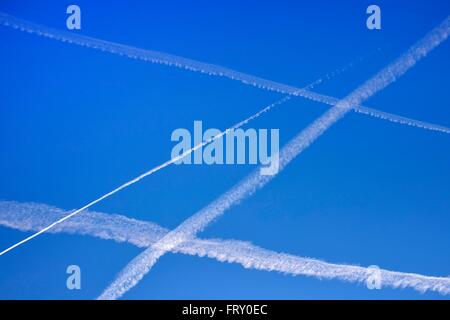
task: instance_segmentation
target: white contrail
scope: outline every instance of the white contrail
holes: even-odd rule
[[[232,131],[237,129],[243,126],[279,105],[289,100],[292,96],[286,96],[265,107],[256,113],[214,136],[187,150],[182,154],[167,161],[160,165],[155,167],[124,184],[95,200],[63,217],[58,220],[53,222],[46,226],[43,226],[43,229],[0,252],[0,256],[17,247],[29,241],[43,233],[48,231],[61,223],[85,210],[108,197],[154,173],[180,160],[194,152],[196,150],[218,139]],[[320,78],[304,88],[312,88],[323,82],[323,78]],[[324,76],[329,79],[333,76],[328,74]],[[332,74],[337,74],[341,72],[332,72]]]
[[[383,112],[372,108],[366,107],[360,107],[353,109],[358,113],[364,114],[392,122],[406,125],[420,128],[427,129],[433,131],[437,131],[445,133],[450,133],[450,128],[447,127],[429,123],[423,121],[411,119],[406,117],[401,116]]]
[[[119,55],[134,59],[181,68],[192,71],[204,73],[209,75],[220,76],[224,77],[267,90],[274,91],[294,96],[299,96],[333,106],[340,100],[333,97],[317,93],[310,91],[306,88],[299,88],[292,86],[283,84],[215,65],[201,62],[157,51],[142,49],[112,42],[106,41],[69,32],[58,30],[26,21],[4,13],[0,13],[0,24],[30,33],[49,38],[95,49]],[[450,133],[450,129],[440,126],[395,115],[370,108],[366,108],[362,106],[357,105],[353,108],[363,114],[398,123],[441,132]],[[400,117],[403,121],[397,121]]]
[[[99,299],[117,299],[138,283],[162,255],[172,250],[182,243],[193,238],[197,233],[201,231],[210,223],[219,217],[228,209],[254,193],[258,189],[264,186],[277,175],[265,176],[260,174],[259,169],[254,172],[210,204],[189,218],[135,258],[122,270],[110,286],[100,295]],[[277,174],[283,170],[289,162],[297,156],[327,130],[331,126],[356,106],[393,82],[402,75],[448,37],[450,30],[450,17],[447,17],[440,25],[427,34],[424,38],[414,45],[405,53],[355,90],[333,107],[327,111],[301,132],[285,146],[280,151],[279,162],[279,170]]]
[[[214,239],[203,239],[193,238],[172,249],[171,252],[215,259],[221,262],[237,263],[246,268],[267,271],[274,271],[295,276],[299,275],[308,276],[324,279],[336,279],[349,282],[364,283],[373,270],[353,265],[333,264],[310,258],[306,258],[284,253],[280,253],[264,249],[244,241]],[[108,240],[113,240],[120,243],[126,242],[141,248],[147,248],[163,237],[169,230],[150,222],[140,221],[116,214],[112,215],[98,212],[87,211],[83,214],[49,231],[55,233],[81,234]],[[31,231],[38,230],[49,222],[67,214],[67,211],[43,204],[31,203],[20,203],[12,201],[0,201],[0,225],[24,231]],[[428,290],[437,292],[441,294],[450,294],[450,278],[429,276],[411,273],[396,272],[380,269],[382,287],[404,288],[408,287],[423,292]]]
[[[0,24],[43,36],[103,50],[115,53],[124,54],[130,50],[140,52],[140,55],[131,55],[130,57],[148,57],[142,60],[156,62],[161,62],[160,56],[165,56],[167,61],[190,60],[152,51],[139,49],[87,37],[67,32],[55,30],[28,22],[0,12]],[[288,100],[289,95],[264,108],[255,114],[231,127],[217,135],[201,143],[186,151],[182,154],[163,163],[157,166],[98,198],[59,220],[54,222],[37,232],[7,248],[0,252],[0,256],[29,241],[88,208],[129,186],[187,156],[196,150],[217,139],[228,133],[232,130],[240,127],[270,110],[274,107]],[[444,127],[381,112],[370,108],[360,107],[358,110],[362,113],[367,114],[392,121],[415,126],[432,130],[450,133],[450,129]],[[327,97],[329,104],[333,105],[337,103],[337,99],[331,97]],[[322,80],[318,80],[305,88],[310,88]],[[297,89],[297,91],[304,91],[307,89]],[[196,70],[198,69],[185,67],[188,69]],[[174,62],[174,65],[179,65]],[[212,66],[207,64],[202,65]]]

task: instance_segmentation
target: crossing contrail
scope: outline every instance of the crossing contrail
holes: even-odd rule
[[[172,250],[182,243],[193,238],[199,232],[230,208],[251,195],[269,182],[280,172],[297,156],[311,144],[336,122],[358,105],[395,81],[447,38],[450,31],[450,15],[437,27],[431,31],[402,55],[336,104],[302,131],[281,149],[279,157],[279,170],[276,174],[269,176],[262,175],[256,170],[213,202],[186,220],[131,261],[119,274],[110,286],[98,298],[110,300],[119,298],[138,283],[152,267],[162,255]]]
[[[212,66],[208,64],[204,64],[191,60],[153,51],[140,49],[83,36],[68,32],[60,31],[49,28],[25,21],[0,12],[0,24],[24,31],[59,40],[73,43],[124,55],[157,63],[164,63],[160,61],[179,61],[172,64],[178,66],[184,60],[187,67],[193,63],[201,65]],[[155,167],[98,198],[59,220],[54,222],[37,232],[7,248],[0,252],[0,256],[33,239],[43,233],[101,201],[154,173],[189,155],[196,150],[223,136],[231,131],[244,125],[275,107],[288,100],[290,96],[287,96],[269,105],[250,117],[238,123],[217,135],[201,143],[186,151],[182,154],[163,163]],[[450,133],[450,129],[445,127],[419,121],[378,111],[372,108],[358,107],[357,110],[362,113],[400,123],[442,132]],[[330,105],[335,105],[338,100],[331,97],[326,97]],[[295,90],[308,92],[306,89],[313,87],[317,82],[314,83],[302,89]],[[139,53],[140,54],[127,55],[130,51]],[[185,67],[188,69],[197,71],[202,69],[191,68]],[[193,61],[189,63],[185,61]]]
[[[153,51],[140,49],[83,36],[68,32],[60,31],[49,28],[25,21],[0,12],[0,24],[43,36],[59,40],[73,43],[124,55],[131,50],[140,54],[129,56],[157,63],[164,63],[160,61],[193,61],[191,60]],[[182,154],[159,165],[120,186],[108,193],[76,210],[66,217],[52,223],[41,230],[0,252],[0,256],[44,233],[60,223],[66,220],[127,187],[187,156],[198,149],[230,132],[231,130],[236,129],[265,113],[289,99],[289,95],[264,108],[260,111],[217,135],[193,147]],[[450,129],[445,127],[411,119],[379,111],[372,108],[362,107],[356,107],[355,110],[361,113],[377,117],[383,119],[395,122],[446,133],[450,133]],[[326,96],[326,104],[333,105],[337,104],[338,99]],[[317,82],[302,89],[294,88],[298,91],[307,92],[307,88],[313,87]],[[193,68],[192,70],[198,71],[199,69]],[[194,61],[191,63],[201,64]],[[202,64],[208,66],[213,66],[208,64]],[[160,58],[164,56],[166,60]],[[174,63],[177,67],[179,63]],[[186,65],[192,65],[186,62]]]
[[[315,101],[333,106],[340,100],[333,97],[313,92],[305,88],[299,88],[292,86],[279,83],[216,65],[197,61],[166,53],[157,51],[143,49],[130,46],[89,37],[70,32],[58,30],[23,20],[7,14],[0,12],[0,24],[26,32],[49,38],[82,46],[103,51],[138,60],[171,66],[215,76],[221,76],[260,88],[290,95],[303,97]],[[393,122],[446,133],[450,133],[450,129],[445,127],[408,118],[399,116],[371,108],[355,105],[354,110],[366,115]],[[401,117],[402,121],[398,121]]]
[[[148,176],[180,160],[194,152],[196,150],[222,137],[230,132],[239,128],[247,124],[265,113],[287,101],[292,97],[288,95],[268,105],[259,111],[229,128],[189,149],[180,155],[169,160],[160,165],[155,167],[124,184],[95,200],[63,217],[56,221],[51,222],[49,225],[43,227],[42,229],[17,243],[0,252],[0,256],[17,247],[29,241],[43,233],[48,231],[61,223],[85,210],[99,202],[139,181]],[[327,73],[324,77],[314,81],[304,88],[312,88],[323,82],[324,78],[330,79],[333,76]],[[331,73],[336,74],[341,72],[333,72]]]
[[[273,271],[295,276],[308,276],[323,279],[336,279],[347,282],[360,283],[366,282],[371,273],[371,269],[353,265],[327,263],[318,259],[306,258],[285,253],[280,253],[261,248],[248,242],[234,240],[206,239],[193,238],[172,249],[171,252],[215,259],[221,262],[241,264],[244,268],[273,272]],[[131,244],[141,248],[148,248],[170,231],[154,223],[132,219],[122,215],[101,213],[87,210],[83,215],[78,216],[52,229],[50,233],[62,233],[86,235],[102,239]],[[67,211],[47,205],[35,203],[20,203],[13,201],[0,201],[0,225],[23,231],[31,231],[38,230],[49,222],[66,215]],[[421,292],[432,291],[442,294],[450,294],[450,278],[446,277],[425,276],[420,274],[399,272],[380,269],[381,287],[410,288]]]

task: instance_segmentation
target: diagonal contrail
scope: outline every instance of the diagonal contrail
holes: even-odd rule
[[[115,53],[123,55],[131,51],[140,53],[129,56],[147,61],[151,61],[156,63],[173,64],[177,66],[181,65],[182,60],[186,65],[186,69],[197,71],[202,69],[191,68],[188,66],[199,64],[213,68],[222,68],[211,65],[197,62],[192,60],[181,58],[163,53],[135,48],[62,31],[56,30],[28,22],[0,12],[0,24],[43,36]],[[78,214],[88,208],[150,175],[189,155],[196,150],[223,136],[232,130],[240,127],[270,110],[274,107],[288,100],[290,96],[288,96],[264,108],[255,114],[213,137],[193,147],[182,154],[159,165],[147,171],[78,209],[67,216],[55,221],[37,232],[7,248],[0,252],[0,256],[33,239],[41,234],[46,232],[57,225]],[[358,112],[395,122],[446,133],[450,133],[450,129],[445,127],[411,119],[383,112],[370,108],[360,106],[354,109]],[[338,101],[336,98],[326,96],[323,96],[324,102],[334,106]],[[303,89],[299,89],[292,87],[298,91],[305,92],[317,82],[317,81]],[[286,93],[296,95],[294,90]],[[180,61],[177,63],[168,63],[171,61]],[[228,72],[236,72],[231,70]]]
[[[171,252],[203,257],[205,256],[223,262],[241,264],[244,268],[268,271],[273,271],[296,276],[302,275],[323,279],[336,279],[348,282],[365,283],[371,274],[371,269],[353,265],[337,264],[329,263],[315,259],[302,257],[284,253],[280,253],[258,247],[248,242],[234,240],[206,239],[193,238],[172,249]],[[115,214],[108,214],[86,210],[84,214],[66,222],[51,230],[52,233],[63,233],[87,235],[107,240],[111,240],[121,243],[126,242],[141,248],[147,248],[167,234],[169,230],[151,222],[142,221]],[[68,212],[49,205],[34,203],[20,203],[13,201],[0,201],[0,225],[23,231],[31,231],[38,230],[49,222],[67,214]],[[420,292],[433,291],[442,294],[450,294],[450,278],[446,277],[425,276],[418,274],[391,271],[380,269],[381,287],[404,288],[411,288]]]
[[[53,39],[99,50],[143,61],[171,66],[215,76],[219,76],[224,77],[267,90],[274,91],[294,96],[298,96],[333,106],[340,100],[333,97],[313,92],[305,88],[300,88],[275,82],[220,66],[193,60],[157,51],[143,49],[98,39],[69,32],[58,30],[26,21],[4,13],[0,13],[0,24],[26,32]],[[400,116],[357,105],[354,110],[363,114],[389,121],[417,127],[446,133],[450,133],[450,129],[445,127]]]
[[[191,239],[199,232],[233,206],[251,195],[269,182],[280,172],[297,156],[318,138],[330,127],[355,107],[395,81],[448,37],[450,30],[450,16],[397,59],[379,72],[356,89],[304,129],[285,146],[281,149],[279,159],[280,163],[278,173],[271,176],[263,176],[256,170],[213,202],[189,218],[135,258],[122,270],[110,286],[100,295],[98,299],[117,299],[137,284],[150,270],[160,257],[184,242]]]
[[[48,231],[61,223],[85,210],[99,202],[139,181],[148,176],[180,160],[194,152],[196,150],[222,137],[230,132],[243,126],[279,105],[289,100],[292,96],[286,96],[267,106],[244,120],[239,122],[231,127],[189,149],[180,155],[169,160],[159,165],[144,173],[95,200],[63,217],[56,221],[54,221],[37,232],[11,246],[0,252],[0,256],[29,241],[43,233]],[[312,88],[324,81],[323,78],[319,78],[304,88]],[[332,77],[328,74],[325,77],[329,79]]]

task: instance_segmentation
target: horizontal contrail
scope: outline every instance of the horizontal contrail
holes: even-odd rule
[[[263,176],[256,170],[213,202],[192,216],[132,260],[119,274],[110,286],[98,298],[110,300],[119,298],[138,283],[150,270],[160,257],[167,252],[172,250],[182,243],[193,238],[199,232],[230,208],[251,195],[269,182],[280,172],[297,156],[311,144],[336,122],[358,105],[395,81],[448,37],[450,30],[450,17],[447,17],[442,23],[414,45],[405,53],[360,86],[318,118],[281,149],[279,157],[279,169],[276,174],[269,176]]]
[[[324,279],[336,279],[349,282],[360,283],[366,282],[371,271],[370,269],[353,265],[333,264],[310,258],[306,258],[284,253],[280,253],[264,249],[244,241],[214,239],[203,239],[193,238],[172,249],[171,252],[215,259],[221,262],[237,263],[248,269],[255,269],[265,271],[273,271],[296,276],[309,276]],[[147,248],[163,237],[169,230],[151,222],[145,222],[115,214],[108,214],[91,211],[87,211],[82,215],[78,216],[52,229],[50,233],[62,233],[86,235],[122,243],[128,243],[141,248]],[[20,203],[12,201],[0,201],[0,225],[23,231],[33,231],[38,230],[50,222],[67,214],[68,212],[48,205],[35,203]],[[389,271],[381,269],[381,287],[404,288],[411,288],[421,292],[432,291],[442,294],[450,294],[450,278],[444,277],[425,276],[419,274]]]
[[[162,52],[137,48],[130,46],[102,40],[65,31],[58,30],[26,21],[4,13],[0,13],[0,24],[16,29],[41,36],[53,39],[99,50],[143,61],[171,66],[215,76],[220,76],[239,81],[243,83],[264,89],[278,92],[294,96],[300,96],[315,101],[333,106],[340,100],[333,97],[313,92],[305,88],[299,88],[292,86],[283,84],[212,64],[201,62]],[[353,108],[363,114],[402,124],[446,133],[450,133],[450,129],[445,127],[400,116],[357,105]],[[402,121],[398,121],[401,117]]]

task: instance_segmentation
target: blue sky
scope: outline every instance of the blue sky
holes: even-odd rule
[[[281,97],[281,95],[223,79],[129,59],[0,27],[0,199],[50,204],[65,209],[78,208],[140,173],[170,158],[172,130],[192,127],[194,120],[202,120],[205,127],[224,129]],[[440,276],[449,275],[450,149],[449,135],[398,125],[352,113],[336,124],[265,188],[233,209],[199,236],[245,240],[268,249],[322,259],[329,262],[379,266],[386,269]],[[372,32],[365,27],[367,1],[320,1],[259,1],[193,2],[115,1],[76,1],[82,11],[82,34],[213,63],[295,86],[304,86],[326,74],[362,58],[356,66],[315,88],[317,92],[342,98],[415,42],[450,14],[450,4],[445,1],[376,1],[382,11],[382,30]],[[251,270],[205,258],[167,254],[125,298],[166,299],[198,298],[333,299],[442,299],[439,294],[387,289],[369,291],[365,286]],[[97,297],[116,275],[140,250],[132,246],[80,236],[44,235],[0,258],[0,299],[91,299]],[[216,198],[252,170],[254,166],[183,166],[172,166],[93,207],[97,210],[152,221],[171,229]],[[399,80],[369,100],[366,105],[386,111],[450,127],[448,83],[450,43],[445,42]],[[297,97],[248,125],[254,128],[279,128],[282,145],[329,107]],[[65,29],[67,1],[1,1],[0,11],[59,29]],[[82,271],[82,290],[66,290],[66,268],[69,264],[78,264]],[[26,237],[25,233],[0,227],[0,249]]]

